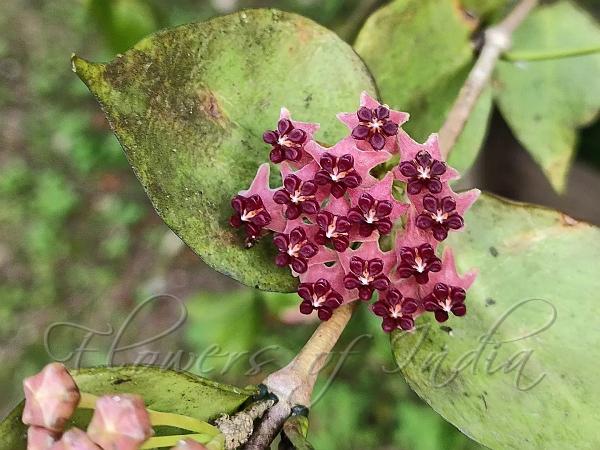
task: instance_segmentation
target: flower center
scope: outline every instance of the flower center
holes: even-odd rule
[[[373,119],[369,122],[368,127],[375,131],[379,131],[383,125],[382,121],[378,119]]]
[[[305,243],[307,241],[303,241],[301,242],[300,242],[295,245],[290,244],[288,247],[288,251],[287,252],[289,256],[298,258],[300,250]]]
[[[430,168],[428,167],[424,167],[420,165],[419,165],[417,169],[419,173],[418,178],[423,179],[429,179],[430,177]]]
[[[337,181],[343,178],[347,175],[347,172],[338,172],[338,168],[337,167],[333,169],[333,173],[329,175],[333,181]]]
[[[281,146],[283,146],[290,147],[292,143],[290,142],[292,141],[288,140],[286,135],[283,135],[279,137],[277,143]]]
[[[240,216],[241,220],[247,222],[263,211],[263,208],[259,208],[255,210],[246,211],[248,210],[244,209],[244,213]]]
[[[312,297],[312,303],[313,307],[317,308],[321,306],[325,303],[326,299],[326,296],[316,297],[318,296],[314,295]]]
[[[368,224],[372,224],[372,223],[377,221],[378,220],[376,217],[376,210],[375,212],[374,208],[371,208],[368,213],[368,214],[365,215],[365,219]]]
[[[308,199],[314,198],[314,195],[304,196],[300,194],[302,193],[299,190],[295,191],[293,195],[290,196],[290,201],[295,204],[297,204],[305,201]]]
[[[326,233],[326,237],[329,238],[337,237],[341,234],[337,232],[336,231],[337,221],[337,217],[334,217],[331,224],[329,224]]]
[[[431,214],[433,219],[437,222],[441,224],[442,223],[448,218],[448,214],[443,212],[443,211],[438,209],[436,214]]]
[[[396,318],[402,318],[401,305],[395,305],[389,309],[391,317]]]
[[[447,312],[450,312],[451,310],[451,304],[452,302],[450,298],[448,298],[444,301],[440,301],[439,303],[442,308]]]
[[[373,281],[373,277],[371,277],[369,272],[367,271],[369,270],[364,270],[362,276],[359,276],[358,279],[361,283],[363,285],[368,285]]]
[[[424,272],[426,268],[426,264],[420,256],[416,256],[418,257],[415,257],[415,263],[413,266],[413,267],[417,272],[422,273]]]

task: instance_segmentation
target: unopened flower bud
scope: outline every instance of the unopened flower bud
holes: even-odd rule
[[[52,431],[45,428],[35,426],[31,426],[28,428],[27,439],[27,450],[48,450],[51,448],[58,438],[58,434]]]
[[[117,450],[138,450],[141,445],[153,435],[149,414],[145,407],[143,399],[139,396],[126,394],[101,397],[97,400],[94,414],[87,430],[90,437],[94,442],[104,449]]]
[[[42,427],[57,432],[63,431],[67,422],[71,417],[80,400],[80,394],[76,384],[64,365],[57,363],[50,363],[40,373],[24,380],[23,384],[25,396],[25,406],[23,411],[22,420],[24,424]]]
[[[101,450],[90,438],[86,433],[79,429],[74,428],[64,433],[64,434],[60,440],[52,446],[50,450]]]

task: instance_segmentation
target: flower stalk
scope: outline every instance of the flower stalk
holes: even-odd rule
[[[267,377],[264,382],[270,392],[278,396],[278,402],[267,413],[244,447],[245,450],[256,450],[268,448],[290,414],[295,405],[310,406],[312,393],[318,374],[326,364],[328,356],[340,337],[351,317],[357,303],[353,302],[336,309],[330,319],[321,323],[311,337],[293,360],[285,367]]]
[[[140,450],[159,448],[170,448],[176,446],[180,442],[186,439],[192,440],[201,443],[206,447],[210,449],[209,444],[213,441],[214,437],[204,434],[187,434],[185,435],[176,435],[153,437],[146,441],[140,448]],[[217,447],[212,443],[214,449],[219,449],[222,447]]]
[[[205,422],[195,418],[178,414],[162,412],[147,409],[150,419],[152,427],[163,426],[168,426],[203,434],[210,437],[215,437],[221,433],[218,428]],[[77,408],[86,409],[95,409],[98,397],[89,393],[81,392],[81,398]],[[146,448],[155,448],[153,447],[143,447]]]

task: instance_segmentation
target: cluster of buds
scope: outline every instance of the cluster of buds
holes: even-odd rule
[[[321,320],[328,320],[338,306],[356,300],[370,302],[377,292],[377,300],[370,309],[383,319],[382,327],[387,333],[397,329],[414,330],[416,316],[431,311],[438,322],[446,321],[450,313],[458,317],[466,314],[466,291],[474,281],[475,273],[458,276],[452,253],[448,247],[438,256],[438,247],[451,231],[464,229],[464,214],[481,193],[476,189],[463,193],[455,193],[448,184],[460,175],[443,160],[436,135],[432,135],[423,145],[416,142],[400,127],[408,120],[408,114],[393,110],[363,93],[356,113],[339,113],[338,117],[349,129],[349,134],[330,148],[323,147],[313,139],[320,125],[291,120],[289,111],[282,107],[276,130],[264,132],[263,140],[271,146],[270,161],[279,165],[283,187],[272,190],[269,185],[270,163],[261,165],[249,189],[239,192],[232,200],[233,214],[230,220],[232,227],[244,229],[246,246],[251,247],[260,238],[272,232],[278,253],[274,262],[279,266],[289,266],[292,274],[299,278],[300,311],[304,314],[316,313]],[[399,164],[378,179],[371,174],[372,169],[385,163],[397,153],[400,157]],[[394,249],[383,252],[379,243],[382,236],[394,236]],[[394,195],[396,186],[404,185],[404,194]]]
[[[139,450],[153,435],[150,411],[146,409],[143,399],[139,396],[128,394],[93,397],[93,405],[87,404],[84,399],[90,394],[81,393],[67,369],[61,363],[50,363],[40,373],[24,380],[25,404],[21,420],[28,426],[27,450]],[[78,407],[94,407],[94,412],[86,432],[74,427],[67,430],[67,425]],[[199,443],[190,439],[179,442],[173,450],[207,450]]]

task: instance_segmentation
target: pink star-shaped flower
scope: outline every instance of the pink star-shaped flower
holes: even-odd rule
[[[357,227],[352,224],[348,219],[348,215],[350,211],[350,204],[345,197],[337,198],[331,196],[328,203],[322,210],[319,217],[317,215],[317,224],[321,227],[323,231],[330,231],[330,236],[334,249],[339,252],[344,252],[351,242],[364,242],[378,240],[380,234],[374,233],[367,237],[361,236]],[[344,231],[344,241],[347,240],[348,246],[344,243],[336,248],[336,243],[332,239],[338,231]],[[332,216],[345,219],[347,221],[342,221],[342,229],[340,230],[336,222],[336,227],[332,229],[333,223]],[[345,233],[348,223],[350,227],[349,231]],[[326,243],[328,239],[320,239]],[[327,215],[329,217],[323,217]]]
[[[311,266],[306,273],[300,275],[300,283],[298,293],[302,300],[300,307],[300,312],[307,315],[315,311],[321,320],[328,320],[331,316],[334,310],[351,299],[351,294],[345,289],[343,281],[344,277],[344,271],[342,266],[338,262],[332,266],[328,266],[321,264]]]
[[[283,231],[286,223],[283,214],[283,206],[276,203],[273,199],[276,190],[269,187],[270,166],[267,162],[260,166],[254,179],[249,189],[240,191],[239,194],[232,199],[231,203],[234,213],[230,219],[230,225],[236,228],[244,227],[247,235],[247,245],[250,246],[259,238],[262,230],[266,229],[278,232]]]
[[[477,276],[477,270],[471,270],[467,272],[462,276],[458,274],[453,250],[449,247],[445,247],[442,257],[442,267],[440,271],[436,273],[432,273],[428,284],[424,286],[421,286],[421,292],[424,294],[431,290],[431,289],[436,283],[441,282],[454,286],[458,286],[466,290],[470,288],[474,282]]]
[[[95,410],[87,431],[90,438],[103,449],[120,450],[136,450],[154,434],[151,425],[150,418],[142,398],[136,395],[126,394],[122,395],[104,396],[97,400]]]
[[[52,431],[59,432],[63,431],[66,424],[74,412],[80,400],[80,394],[76,384],[64,365],[57,363],[50,363],[41,372],[34,376],[25,379],[23,383],[25,398],[25,404],[21,420],[26,424],[45,428]]]
[[[426,194],[419,198],[421,204],[415,204],[418,214],[415,220],[417,227],[431,234],[436,241],[441,241],[447,238],[449,230],[462,230],[464,226],[464,216],[469,207],[476,201],[480,194],[479,189],[474,189],[458,194],[453,191],[446,183],[441,191],[438,195]]]
[[[382,317],[382,329],[388,333],[397,329],[401,329],[405,331],[410,331],[414,329],[414,319],[418,311],[419,306],[416,298],[407,296],[395,288],[390,288],[384,295],[380,296],[379,300],[373,304],[372,311],[378,316]]]
[[[273,200],[284,207],[284,217],[290,220],[296,220],[300,215],[309,216],[313,216],[319,211],[321,203],[327,197],[326,190],[314,182],[315,175],[320,169],[319,165],[311,159],[311,162],[304,166],[302,169],[294,171],[288,163],[282,163],[280,167],[280,171],[282,178],[283,186],[274,193]]]
[[[396,262],[396,257],[393,251],[385,252],[381,251],[377,239],[363,243],[357,250],[349,250],[338,255],[340,263],[345,271],[344,284],[345,288],[358,298],[364,301],[370,300],[374,291],[385,291],[390,285],[389,275],[392,268]]]
[[[386,151],[374,152],[359,152],[351,138],[345,138],[332,147],[326,148],[321,146],[315,142],[310,142],[305,149],[319,164],[322,169],[315,174],[315,183],[325,186],[329,184],[332,195],[337,198],[343,196],[348,189],[355,189],[360,186],[369,187],[376,183],[377,179],[370,174],[371,169],[388,160],[392,155]]]
[[[435,317],[438,322],[444,322],[449,319],[449,313],[459,317],[466,315],[467,307],[465,303],[467,292],[475,280],[477,274],[476,271],[470,271],[461,277],[457,271],[454,257],[451,249],[447,247],[444,252],[443,256],[442,269],[437,273],[432,275],[428,284],[421,287],[423,308],[427,311],[434,313]]]
[[[284,161],[288,161],[296,167],[301,167],[310,162],[311,158],[302,150],[308,141],[313,140],[313,136],[319,128],[319,124],[295,121],[291,119],[290,112],[283,106],[280,112],[280,117],[275,130],[268,130],[263,135],[263,140],[272,146],[270,154],[270,160],[274,163],[280,163]]]
[[[427,193],[438,194],[442,189],[443,184],[460,177],[457,171],[446,164],[443,159],[441,153],[437,134],[432,134],[424,144],[420,144],[416,142],[404,131],[400,130],[398,134],[398,141],[401,158],[399,165],[394,170],[394,174],[396,178],[407,183],[407,192],[409,196],[420,195],[424,195]]]
[[[315,244],[316,241],[315,236],[318,232],[319,228],[315,225],[306,224],[300,220],[295,221],[289,221],[286,228],[283,233],[278,233],[274,236],[273,240],[279,252],[276,258],[276,264],[281,267],[288,265],[292,270],[292,274],[296,276],[305,272],[312,265],[335,261],[336,256],[334,251],[324,246]]]
[[[344,252],[355,238],[356,233],[352,232],[352,224],[348,219],[347,215],[350,208],[348,201],[343,197],[337,198],[331,197],[325,207],[317,214],[315,222],[319,229],[315,235],[315,242],[320,245],[325,245],[330,244],[336,252]]]
[[[339,113],[337,116],[339,120],[348,126],[352,133],[352,138],[355,142],[357,147],[363,151],[378,151],[383,150],[393,153],[397,152],[397,143],[395,137],[399,131],[399,127],[409,119],[409,114],[402,112],[392,110],[386,105],[381,104],[371,97],[366,92],[362,92],[358,111],[350,113]]]
[[[455,198],[456,205],[456,209],[457,213],[464,217],[467,211],[475,202],[479,197],[481,195],[481,191],[478,189],[473,189],[460,193],[455,193],[448,185],[442,191],[441,196],[450,196]]]
[[[393,225],[407,210],[410,205],[397,201],[392,194],[392,185],[394,177],[392,173],[388,173],[382,180],[367,188],[361,188],[353,190],[350,194],[350,199],[352,207],[347,216],[351,222],[358,225],[358,229],[359,235],[363,238],[369,237],[374,231],[378,231],[382,236],[391,232]]]
[[[412,205],[410,205],[407,211],[407,217],[404,231],[397,234],[395,245],[396,252],[403,247],[416,247],[424,243],[428,243],[435,249],[439,243],[438,241],[434,239],[430,232],[421,229],[416,225],[416,221],[419,214],[416,208]]]

